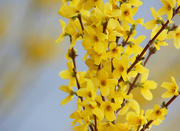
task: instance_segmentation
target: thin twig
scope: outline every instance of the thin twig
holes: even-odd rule
[[[95,126],[95,131],[98,131],[97,126],[97,118],[95,114],[94,116],[94,124],[95,122],[94,128]]]
[[[82,30],[84,30],[84,27],[82,21],[81,14],[79,14],[78,17]]]

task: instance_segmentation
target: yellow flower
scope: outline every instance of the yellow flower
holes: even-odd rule
[[[66,23],[64,21],[60,20],[59,20],[62,30],[62,32],[56,41],[56,43],[61,43],[59,42],[63,41],[64,37],[66,34],[65,33],[65,29]]]
[[[94,88],[94,86],[91,80],[87,80],[87,87],[85,88],[80,88],[76,93],[77,95],[85,98],[85,100],[83,100],[83,103],[86,104],[90,101],[93,100],[95,100],[96,96],[96,92]]]
[[[127,113],[126,117],[128,121],[131,125],[137,125],[135,126],[144,125],[146,123],[146,119],[144,115],[144,110],[140,110],[142,111],[140,113],[130,112]]]
[[[150,100],[152,100],[153,96],[151,92],[150,91],[151,89],[155,89],[157,87],[157,83],[156,83],[153,81],[151,81],[147,80],[148,74],[149,73],[144,73],[143,75],[142,73],[140,88],[141,93],[145,99]]]
[[[115,68],[113,72],[113,76],[116,78],[119,78],[121,75],[125,82],[127,79],[127,69],[129,66],[128,56],[124,55],[123,55],[121,59],[122,60],[120,60],[116,58],[113,59],[113,64],[114,68]]]
[[[159,24],[159,20],[162,20],[161,16],[160,18],[159,18],[157,13],[155,9],[152,7],[150,9],[152,14],[154,18],[154,19],[145,23],[144,27],[147,29],[152,29],[152,30],[156,29],[158,24]]]
[[[118,131],[116,128],[116,126],[110,122],[105,122],[107,123],[100,123],[98,126],[98,130],[101,131]]]
[[[59,74],[59,76],[63,79],[69,79],[69,83],[68,86],[72,87],[76,85],[76,78],[73,64],[72,60],[68,61],[67,64],[68,70],[62,70]]]
[[[129,0],[129,4],[131,4],[133,6],[137,6],[137,7],[142,5],[143,3],[139,0]]]
[[[156,104],[155,106],[154,104],[153,111],[150,115],[150,118],[153,120],[155,120],[159,118],[159,119],[164,120],[164,116],[167,115],[168,111],[166,108],[160,108],[160,106]]]
[[[136,64],[134,68],[135,71],[142,74],[144,73],[148,73],[150,71],[142,65],[141,64],[140,62]]]
[[[61,105],[65,105],[66,104],[74,98],[75,91],[74,93],[72,89],[70,89],[72,88],[64,85],[62,87],[61,85],[59,89],[69,94],[65,99],[61,101]]]
[[[127,100],[132,99],[132,94],[128,95],[127,94],[127,84],[124,82],[120,82],[119,86],[121,87],[117,88],[119,89],[115,91],[114,87],[111,87],[110,89],[110,93],[107,97],[110,101],[110,99],[114,99],[115,103],[119,104],[123,104],[122,103],[125,98]]]
[[[107,120],[112,121],[113,121],[117,118],[116,117],[114,113],[114,111],[115,111],[121,107],[121,105],[119,104],[109,102],[111,101],[106,101],[104,102],[103,102],[102,106],[104,110],[104,115],[106,116]]]
[[[93,48],[94,48],[95,51],[99,54],[101,54],[104,50],[103,51],[104,47],[104,42],[106,38],[106,35],[103,33],[99,31],[97,31],[93,28],[91,26],[87,26],[85,29],[85,34],[86,32],[85,36],[86,35],[83,41],[82,42],[83,47],[84,45],[85,50],[87,50]]]
[[[112,57],[116,58],[120,58],[121,54],[122,52],[123,54],[124,48],[121,46],[117,46],[116,42],[112,42],[109,47],[110,51],[107,53],[109,58],[114,58]]]
[[[110,87],[113,86],[117,85],[117,81],[118,83],[117,79],[108,79],[108,73],[102,69],[99,71],[98,70],[97,76],[98,82],[97,80],[98,85],[100,88],[100,92],[101,92],[103,96],[105,96],[109,95],[110,91]]]
[[[87,0],[83,7],[84,7],[85,10],[89,10],[93,8],[95,6],[97,8],[102,9],[104,4],[103,1],[104,0]]]
[[[164,29],[157,37],[154,43],[154,47],[155,46],[157,50],[160,50],[160,45],[163,46],[167,46],[169,45],[165,42],[163,41],[166,39],[168,30],[166,29]],[[152,30],[151,36],[151,39],[154,37],[161,28],[162,27],[160,27],[156,28],[153,32]]]
[[[109,43],[104,43],[104,45],[105,49],[104,47],[102,54],[98,54],[93,48],[88,50],[87,52],[92,60],[95,62],[92,62],[96,65],[99,65],[102,61],[103,60],[107,60],[107,54],[105,50],[107,50],[105,48],[107,48],[108,44]]]
[[[131,54],[135,54],[139,53],[142,49],[139,45],[146,37],[144,36],[138,36],[140,37],[135,38],[137,39],[131,38],[130,39],[127,46],[125,53],[126,55],[130,56]]]
[[[133,17],[136,13],[138,9],[138,7],[132,8],[131,9],[131,5],[127,3],[123,3],[121,7],[121,11],[122,13],[121,12],[120,20],[126,20],[132,24],[133,24],[133,18],[132,15]]]
[[[77,131],[86,131],[88,127],[89,126],[91,121],[89,117],[84,117],[83,119],[84,123],[83,124],[79,126],[75,126],[73,129]]]
[[[71,1],[69,5],[66,5],[66,3],[63,3],[59,11],[58,10],[58,14],[64,17],[69,19],[76,16],[82,12],[83,11],[82,6],[83,8],[84,1],[82,0],[75,0]]]
[[[178,50],[180,47],[180,26],[178,26],[178,28],[174,31],[170,31],[168,34],[167,39],[171,39],[174,38],[174,45]]]
[[[153,109],[147,109],[145,113],[145,116],[148,121],[153,119],[151,119],[151,114],[153,111]],[[152,125],[156,125],[157,126],[161,124],[162,122],[162,120],[158,118],[159,119],[153,120],[153,121],[151,125],[150,124],[149,129],[151,129]]]
[[[120,25],[118,21],[114,19],[109,19],[111,20],[108,20],[107,28],[106,29],[108,36],[108,40],[111,41],[116,41],[116,37],[122,37],[123,36],[122,32],[120,32],[117,30],[115,29],[119,28]],[[120,28],[122,30],[123,30],[121,26]]]
[[[117,19],[117,17],[118,19],[121,13],[121,10],[120,9],[116,7],[114,8],[112,4],[107,2],[104,4],[103,14],[104,13],[106,18],[108,18],[113,17]]]
[[[174,8],[176,4],[176,0],[161,0],[161,2],[162,2],[164,6],[158,10],[157,14],[162,15],[167,14],[168,19],[170,22],[173,14],[173,8]]]
[[[175,96],[179,95],[179,92],[178,85],[177,85],[175,80],[173,76],[171,78],[171,83],[165,82],[162,83],[161,87],[163,87],[167,89],[168,91],[163,94],[162,97],[164,98],[168,98],[174,96],[172,95],[177,95]]]
[[[129,125],[129,123],[121,124],[123,123],[117,123],[116,126],[118,130],[119,131],[132,131],[131,128],[132,130],[132,126]]]
[[[82,106],[86,107],[84,108],[86,109],[82,112],[82,116],[85,117],[89,116],[89,117],[93,115],[93,114],[96,115],[101,121],[104,117],[104,115],[100,108],[99,109],[98,105],[96,101],[91,101],[87,104]]]
[[[138,102],[133,99],[129,99],[131,100],[128,100],[125,106],[121,109],[119,113],[120,115],[124,115],[128,112],[129,108],[131,108],[137,113],[141,112],[140,111],[140,106]]]

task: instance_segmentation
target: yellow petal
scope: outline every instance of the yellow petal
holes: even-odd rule
[[[129,109],[129,106],[125,105],[120,111],[119,114],[122,115],[126,114]]]
[[[151,90],[141,88],[141,93],[145,99],[150,100],[152,100],[153,96],[151,92],[149,91]]]
[[[130,0],[129,3],[134,6],[141,6],[143,3],[139,0]]]
[[[174,45],[178,50],[180,47],[180,38],[175,37],[174,40]]]
[[[87,0],[83,7],[84,7],[85,10],[89,10],[93,8],[95,3],[94,1],[88,0]]]
[[[113,121],[117,118],[116,117],[113,111],[107,111],[105,115],[106,115],[107,120],[112,121]]]
[[[169,91],[168,91],[164,93],[163,92],[162,98],[169,98],[173,96],[175,94]]]
[[[138,37],[134,40],[134,42],[137,46],[138,45],[147,37],[143,35],[142,35]]]
[[[94,108],[93,111],[93,112],[101,121],[104,117],[104,115],[102,111],[98,108]]]
[[[68,96],[63,100],[61,101],[61,105],[65,105],[66,104],[73,99],[74,95],[70,95]]]
[[[144,84],[144,88],[145,87],[149,89],[155,89],[157,87],[157,83],[153,81],[148,81],[150,80],[146,81]]]
[[[67,86],[63,85],[62,87],[61,85],[59,89],[65,92],[70,94],[71,92],[70,88]]]
[[[80,89],[76,92],[78,96],[85,97],[89,96],[88,95],[88,91],[87,88],[82,88]]]
[[[139,73],[144,73],[150,71],[148,69],[143,66],[139,64],[135,67],[135,71],[137,71]]]
[[[158,18],[158,16],[155,9],[152,7],[150,9],[152,14],[156,21]]]
[[[163,87],[167,89],[167,90],[171,90],[172,86],[172,84],[167,82],[163,82],[161,85],[161,87]]]
[[[110,87],[104,86],[105,87],[100,87],[100,91],[103,96],[105,96],[109,95],[110,91]]]
[[[156,20],[152,20],[150,21],[145,23],[144,26],[146,29],[156,29],[157,25],[157,21]]]
[[[166,7],[164,6],[158,10],[157,14],[159,15],[163,15],[167,13],[168,13],[168,11]]]
[[[59,75],[62,79],[69,79],[73,76],[72,75],[68,70],[64,70],[60,72]]]
[[[137,101],[136,101],[132,99],[133,100],[130,100],[128,104],[129,104],[129,105],[137,114],[140,113],[140,106]]]
[[[94,49],[98,54],[102,54],[103,50],[103,43],[101,42],[96,42],[94,45]]]

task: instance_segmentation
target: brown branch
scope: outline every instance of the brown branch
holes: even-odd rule
[[[95,130],[96,131],[98,131],[97,126],[97,119],[96,115],[94,115],[94,119],[95,125],[94,124]]]
[[[81,14],[78,14],[78,17],[82,30],[84,30],[84,27],[82,21]]]
[[[128,35],[128,36],[125,42],[122,42],[122,47],[126,46],[129,39],[131,35]]]
[[[106,32],[108,21],[106,19],[106,21],[103,25],[103,33],[106,34]]]
[[[151,120],[144,126],[143,127],[140,131],[144,131],[149,128],[150,124],[154,121],[152,120]]]

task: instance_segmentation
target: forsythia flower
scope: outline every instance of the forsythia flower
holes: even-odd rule
[[[96,92],[94,88],[94,86],[91,80],[88,80],[87,83],[87,88],[82,88],[80,89],[76,92],[78,96],[85,97],[86,99],[82,102],[85,104],[87,104],[89,101],[94,100],[95,100],[96,96]]]
[[[150,115],[150,118],[153,120],[155,120],[159,118],[159,119],[164,120],[164,116],[167,115],[168,111],[166,108],[160,108],[160,106],[156,104],[155,106],[154,104],[153,111]]]
[[[110,122],[105,122],[107,123],[101,123],[99,126],[99,131],[118,131],[116,128],[116,126]]]
[[[177,86],[176,82],[173,76],[171,78],[171,83],[165,82],[162,83],[161,87],[163,87],[167,89],[168,91],[163,94],[162,97],[164,98],[168,98],[174,96],[172,95],[177,95],[175,96],[179,95],[179,94],[178,90],[179,92],[178,85]]]
[[[131,9],[131,5],[127,3],[123,3],[121,7],[121,11],[122,11],[120,19],[122,20],[126,20],[131,23],[133,23],[133,18],[132,15],[133,17],[136,13],[138,9],[138,7],[132,8]]]
[[[115,111],[121,107],[120,105],[115,103],[111,103],[110,101],[107,101],[103,102],[102,106],[103,106],[105,117],[106,115],[107,120],[112,121],[116,119],[116,117],[114,113],[114,111]]]
[[[97,82],[100,88],[100,90],[103,96],[105,96],[109,95],[110,91],[110,87],[117,84],[117,80],[115,79],[108,79],[108,73],[102,69],[99,71],[98,70],[97,77],[98,81]]]
[[[125,82],[127,79],[127,68],[129,67],[129,63],[128,58],[126,55],[123,55],[121,59],[122,60],[120,60],[116,58],[113,59],[113,64],[114,68],[115,68],[113,72],[113,76],[116,78],[119,78],[121,75]]]
[[[132,125],[138,126],[141,125],[141,126],[145,124],[146,123],[146,119],[144,115],[144,110],[141,110],[141,112],[137,114],[138,113],[132,112],[128,112],[128,114],[126,115],[128,122]]]
[[[151,9],[151,12],[154,18],[154,19],[150,21],[145,23],[144,27],[147,29],[154,29],[152,30],[156,29],[158,24],[159,24],[159,20],[162,20],[161,16],[159,19],[158,15],[156,11],[153,7],[149,8]]]
[[[66,104],[74,98],[75,91],[74,93],[73,91],[70,87],[66,86],[60,86],[60,88],[59,89],[69,94],[65,99],[61,101],[61,105],[65,105]]]
[[[69,79],[69,83],[68,86],[72,87],[76,85],[76,78],[74,68],[73,63],[71,60],[67,62],[67,64],[68,70],[64,70],[59,73],[60,77],[64,79]]]
[[[64,37],[66,34],[65,33],[65,29],[66,23],[64,21],[60,20],[59,20],[62,30],[62,32],[59,37],[56,41],[56,43],[61,43],[59,42],[63,41]]]
[[[120,58],[121,54],[122,52],[123,54],[124,48],[121,46],[116,46],[118,45],[114,42],[112,42],[109,47],[110,51],[108,52],[109,58],[114,58],[112,57],[116,58]]]
[[[161,0],[161,2],[162,2],[164,6],[163,7],[159,9],[157,13],[160,15],[168,14],[167,15],[168,19],[170,22],[173,14],[173,8],[174,8],[176,4],[176,0]]]
[[[168,45],[164,40],[166,39],[168,30],[163,30],[162,32],[157,38],[154,43],[154,47],[155,46],[157,50],[160,50],[160,45],[163,46],[168,46]],[[160,29],[160,27],[156,28],[153,32],[152,30],[151,36],[151,40]]]
[[[167,39],[171,39],[174,38],[174,45],[178,50],[180,47],[180,26],[178,26],[178,28],[174,31],[170,31],[168,34]]]
[[[148,73],[146,73],[142,75],[140,87],[141,93],[145,99],[150,100],[152,100],[153,96],[151,92],[150,93],[150,89],[155,89],[157,87],[157,83],[156,83],[153,81],[151,81],[147,80],[148,75],[146,74]]]

